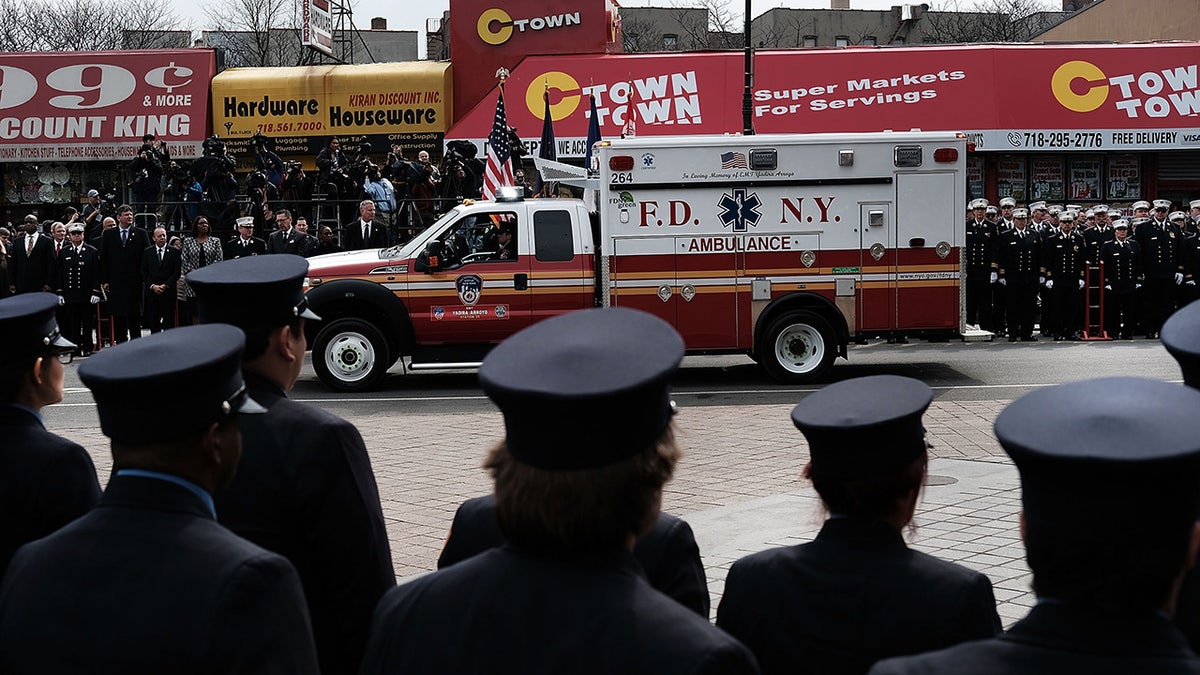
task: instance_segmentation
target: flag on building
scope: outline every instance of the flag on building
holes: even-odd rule
[[[499,88],[499,93],[493,125],[489,135],[482,197],[486,200],[494,200],[497,188],[514,185],[511,139],[507,123],[504,102],[504,89],[502,83]]]
[[[628,92],[624,126],[622,132],[622,138],[633,138],[636,134],[636,104],[634,99],[635,89],[631,79],[628,84]]]
[[[601,141],[601,134],[598,113],[597,115],[596,100],[594,94],[589,93],[590,105],[590,115],[585,153],[584,167],[589,173],[593,172],[593,158],[595,154],[595,145]],[[595,190],[588,188],[583,192],[583,200],[592,212],[598,211],[597,195]],[[594,169],[598,172],[598,166]]]
[[[553,161],[557,160],[554,134],[548,92],[548,90],[543,93],[544,105],[544,112],[543,125],[538,154],[539,158]],[[543,197],[549,197],[557,195],[557,183],[552,181],[543,181],[539,172],[537,172],[537,187],[536,192]]]

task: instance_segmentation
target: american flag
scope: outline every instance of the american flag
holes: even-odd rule
[[[504,105],[504,90],[501,84],[492,130],[489,135],[484,183],[482,189],[482,198],[486,200],[494,200],[497,189],[504,186],[514,186],[514,179],[511,158],[511,145]]]
[[[748,168],[745,154],[738,152],[729,152],[721,154],[722,169],[744,169]]]

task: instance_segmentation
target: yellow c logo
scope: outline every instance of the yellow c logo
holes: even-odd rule
[[[493,45],[500,45],[506,42],[511,38],[513,31],[513,21],[510,15],[502,9],[494,8],[483,11],[477,22],[477,33],[485,43]],[[492,23],[500,24],[497,30],[492,29]]]
[[[1052,92],[1057,100],[1067,109],[1082,113],[1090,112],[1100,107],[1106,101],[1109,87],[1106,75],[1094,64],[1084,61],[1072,61],[1062,64],[1054,73],[1051,80]],[[1081,95],[1072,90],[1072,83],[1080,78],[1091,85],[1086,93]]]
[[[542,100],[542,93],[551,90],[563,92],[559,102],[551,105],[550,110],[552,121],[558,121],[564,119],[574,113],[577,109],[581,100],[581,88],[578,82],[569,74],[558,71],[552,71],[543,74],[533,79],[526,90],[526,104],[530,112],[539,119],[544,119],[544,106]]]

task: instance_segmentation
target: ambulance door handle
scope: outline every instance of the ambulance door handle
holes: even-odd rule
[[[514,275],[514,290],[521,291],[527,290],[528,286],[528,275],[525,273],[518,273]]]

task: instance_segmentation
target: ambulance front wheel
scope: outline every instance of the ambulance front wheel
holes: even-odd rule
[[[314,371],[323,384],[335,391],[354,392],[372,390],[380,384],[392,362],[389,358],[387,342],[379,330],[367,322],[357,319],[344,318],[330,322],[320,330],[314,342],[312,350]]]
[[[780,382],[793,383],[809,382],[818,378],[830,368],[836,356],[833,330],[828,322],[816,314],[806,311],[792,311],[781,316],[771,323],[758,352],[758,360],[772,377]]]

